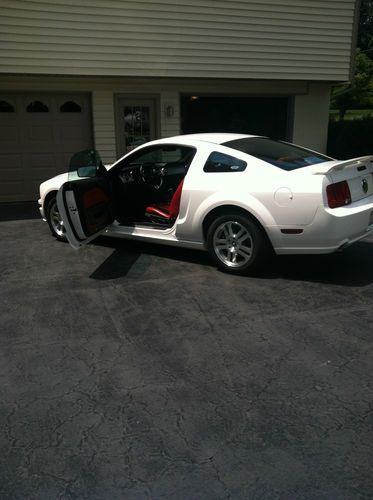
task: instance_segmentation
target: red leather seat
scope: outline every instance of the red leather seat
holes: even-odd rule
[[[172,197],[169,204],[156,204],[148,206],[146,209],[145,215],[155,221],[163,222],[167,222],[171,221],[177,217],[179,213],[180,203],[183,184],[184,178],[179,184]]]

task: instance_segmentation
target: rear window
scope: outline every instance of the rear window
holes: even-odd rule
[[[260,137],[246,138],[225,142],[223,145],[251,155],[282,169],[289,171],[307,166],[332,160],[332,158],[326,156],[292,144]]]

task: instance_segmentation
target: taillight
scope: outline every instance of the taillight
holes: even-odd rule
[[[328,204],[330,208],[335,208],[347,205],[351,203],[351,195],[349,187],[347,181],[343,181],[328,185],[326,189],[327,194]]]

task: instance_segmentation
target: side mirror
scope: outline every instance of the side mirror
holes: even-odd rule
[[[102,175],[106,170],[101,161],[99,153],[95,150],[85,150],[77,153],[73,155],[70,161],[69,172],[69,180],[73,180],[77,178],[92,178],[98,175]]]
[[[78,177],[85,177],[83,178],[91,177],[95,177],[97,174],[97,167],[95,166],[83,166],[78,168],[76,172],[77,172]]]

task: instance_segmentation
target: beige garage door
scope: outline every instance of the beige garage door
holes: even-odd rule
[[[66,171],[72,154],[80,150],[93,147],[90,95],[86,94],[38,94],[30,93],[28,94],[0,94],[0,202],[15,201],[29,201],[38,199],[38,187],[41,182],[53,176]]]

